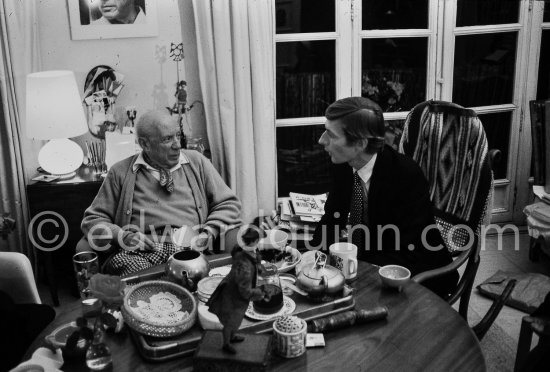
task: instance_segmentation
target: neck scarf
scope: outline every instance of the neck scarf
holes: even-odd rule
[[[143,151],[143,158],[150,166],[159,171],[160,177],[159,183],[167,192],[172,193],[174,189],[174,184],[172,174],[170,169],[164,168],[152,161],[148,155]]]

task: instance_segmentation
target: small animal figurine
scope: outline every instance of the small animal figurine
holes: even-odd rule
[[[209,306],[209,311],[217,315],[223,326],[223,344],[222,349],[229,353],[235,354],[236,350],[230,343],[240,342],[244,340],[244,336],[235,334],[239,327],[250,302],[264,299],[269,300],[271,295],[260,288],[256,288],[256,282],[258,271],[262,268],[259,257],[256,252],[258,241],[266,235],[262,230],[250,228],[242,235],[243,246],[235,246],[232,252],[233,261],[231,270],[218,286],[208,301],[206,305]]]

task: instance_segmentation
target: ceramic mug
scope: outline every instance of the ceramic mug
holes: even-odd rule
[[[333,244],[329,247],[330,259],[331,265],[337,268],[343,273],[346,280],[352,280],[356,278],[357,274],[357,269],[358,265],[357,260],[357,246],[351,243],[345,242],[338,242]]]

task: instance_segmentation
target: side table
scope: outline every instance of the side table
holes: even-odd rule
[[[94,173],[92,168],[85,166],[80,166],[75,177],[49,182],[39,182],[31,181],[27,186],[27,196],[31,220],[29,228],[29,236],[33,245],[37,251],[39,263],[44,268],[52,300],[55,306],[59,305],[56,274],[65,274],[72,275],[72,258],[76,245],[82,236],[80,226],[85,209],[89,206],[95,197],[103,181],[102,177]]]

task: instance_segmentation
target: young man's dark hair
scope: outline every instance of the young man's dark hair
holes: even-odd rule
[[[365,150],[368,153],[375,153],[379,151],[383,148],[385,130],[383,114],[382,110],[379,105],[367,98],[361,97],[347,97],[334,102],[326,109],[325,115],[328,120],[339,120],[343,125],[343,129],[348,143],[352,144],[364,139],[368,139],[368,144]]]

